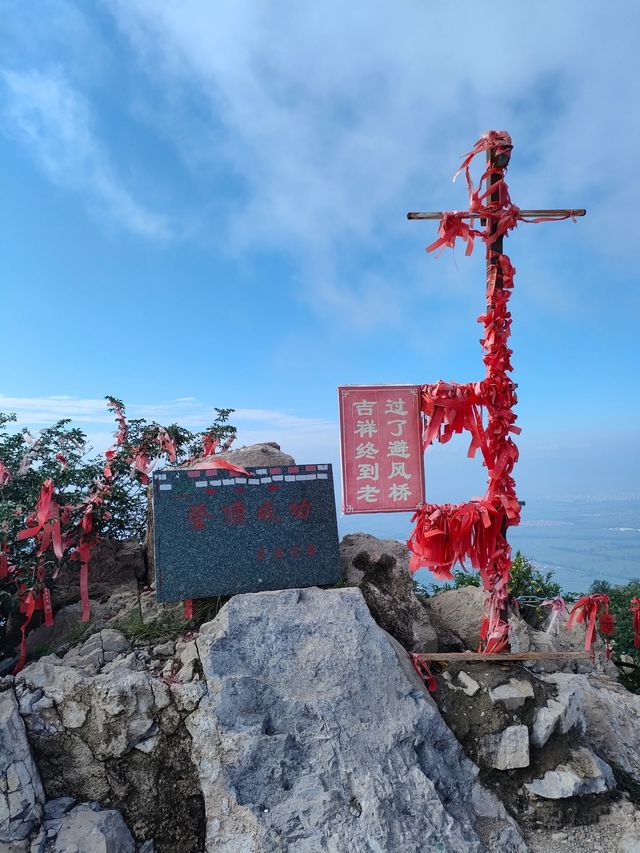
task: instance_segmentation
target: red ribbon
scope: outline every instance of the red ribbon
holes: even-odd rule
[[[0,487],[2,487],[8,483],[11,479],[11,473],[6,467],[2,459],[0,459]]]
[[[36,609],[36,602],[33,590],[29,590],[26,595],[20,606],[20,611],[25,613],[25,620],[21,627],[21,641],[18,661],[13,671],[14,676],[23,668],[26,661],[27,655],[26,636],[27,628]]]
[[[40,544],[38,554],[43,554],[52,544],[54,553],[57,559],[61,560],[63,555],[62,539],[60,525],[59,508],[54,498],[55,487],[52,480],[47,479],[42,487],[36,507],[35,517],[32,525],[17,533],[16,540],[20,541],[33,536],[38,537]]]
[[[184,601],[183,610],[183,615],[185,620],[188,621],[193,618],[193,601],[190,599]]]
[[[585,644],[585,650],[589,651],[592,647],[595,635],[597,617],[600,612],[604,615],[608,615],[609,599],[607,595],[601,594],[594,594],[580,597],[575,603],[571,609],[567,623],[567,628],[571,629],[575,618],[576,622],[584,623],[586,627]]]
[[[486,376],[481,382],[464,384],[440,382],[422,387],[421,409],[425,420],[424,441],[425,448],[435,441],[445,443],[454,435],[466,430],[472,435],[468,453],[471,458],[480,448],[488,474],[487,490],[484,497],[453,505],[424,505],[413,516],[416,525],[407,544],[413,553],[410,566],[413,571],[425,565],[441,580],[452,579],[451,569],[457,562],[464,568],[466,560],[479,570],[484,588],[488,594],[483,636],[486,652],[496,652],[508,646],[509,625],[504,616],[506,610],[511,552],[505,537],[506,527],[520,523],[520,509],[512,473],[518,458],[518,450],[511,436],[519,433],[513,408],[517,400],[513,384],[508,374],[512,369],[509,342],[511,317],[508,306],[514,283],[515,270],[507,256],[491,250],[487,290],[488,311],[478,318],[484,329],[482,344]],[[426,249],[430,251],[446,246],[453,247],[458,236],[467,241],[467,254],[472,253],[474,237],[480,237],[490,248],[496,239],[517,226],[520,211],[511,201],[505,177],[506,166],[497,166],[498,156],[485,169],[477,187],[473,186],[469,167],[475,156],[492,148],[495,155],[508,154],[512,147],[510,135],[503,131],[490,131],[482,136],[465,157],[455,177],[464,170],[469,194],[469,210],[488,223],[482,232],[464,223],[460,213],[445,213],[441,220],[438,239]],[[487,411],[487,422],[483,425],[482,412]]]
[[[414,667],[422,680],[425,684],[429,692],[433,692],[437,691],[437,682],[426,662],[417,654],[413,653],[410,657]]]
[[[638,597],[631,598],[630,609],[633,615],[632,618],[632,625],[634,633],[633,646],[639,649],[640,645],[640,598]]]
[[[456,239],[460,238],[466,241],[466,246],[465,255],[468,256],[472,254],[475,237],[483,237],[483,232],[477,230],[472,227],[472,223],[466,224],[457,212],[448,212],[443,214],[440,223],[438,233],[438,238],[426,248],[427,253],[440,249],[439,255],[446,247],[454,249],[455,245]]]

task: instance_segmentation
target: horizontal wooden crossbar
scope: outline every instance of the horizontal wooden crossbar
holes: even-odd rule
[[[586,209],[558,209],[540,210],[536,209],[534,210],[519,210],[519,217],[532,217],[536,218],[543,217],[555,218],[576,217],[586,216]],[[410,220],[427,219],[441,219],[445,212],[443,211],[434,211],[430,212],[408,212],[406,217]],[[448,211],[456,213],[459,218],[479,218],[479,214],[466,211]]]
[[[484,662],[532,661],[539,660],[570,660],[591,658],[591,653],[586,651],[555,651],[543,652],[535,652],[509,653],[497,653],[493,654],[466,652],[441,652],[415,653],[415,656],[427,661],[451,661]]]

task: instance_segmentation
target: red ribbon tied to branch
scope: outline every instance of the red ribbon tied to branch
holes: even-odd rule
[[[2,487],[8,483],[11,479],[11,473],[6,467],[2,459],[0,459],[0,487]]]
[[[630,608],[632,614],[632,624],[634,635],[633,643],[634,647],[639,648],[640,646],[640,597],[635,597],[631,599]]]
[[[576,622],[583,623],[586,629],[585,640],[585,650],[590,651],[595,637],[596,623],[599,613],[602,633],[613,634],[613,619],[609,611],[609,597],[604,594],[594,594],[580,597],[571,608],[566,628],[571,629],[575,618]]]
[[[34,524],[21,531],[16,535],[16,539],[20,541],[35,536],[39,539],[39,547],[38,554],[43,554],[51,544],[57,560],[61,560],[63,555],[62,539],[60,525],[59,508],[54,496],[55,486],[52,480],[48,479],[43,484],[36,507]]]

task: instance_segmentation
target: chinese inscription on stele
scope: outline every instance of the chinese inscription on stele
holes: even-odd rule
[[[265,590],[333,584],[341,578],[335,500],[331,464],[248,468],[249,478],[222,470],[182,469],[161,471],[153,474],[154,555],[156,571],[156,596],[158,601],[167,602]]]
[[[420,386],[398,385],[378,386],[339,386],[343,493],[343,513],[348,514],[371,512],[413,511],[424,502],[424,473],[421,441]]]

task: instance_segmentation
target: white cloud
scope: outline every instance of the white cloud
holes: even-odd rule
[[[442,4],[411,2],[393,8],[386,2],[301,4],[287,1],[262,7],[253,3],[188,0],[180,4],[158,4],[150,0],[121,0],[107,4],[155,92],[146,113],[182,152],[191,167],[217,184],[219,174],[236,182],[236,191],[221,222],[224,245],[241,252],[261,246],[276,247],[294,256],[302,272],[305,299],[321,309],[348,316],[361,326],[398,324],[410,313],[402,304],[392,317],[393,296],[412,271],[397,252],[396,273],[379,272],[372,282],[361,268],[352,273],[344,258],[367,252],[372,267],[398,237],[430,239],[430,227],[403,221],[406,208],[462,207],[465,203],[462,181],[453,190],[448,180],[463,153],[484,129],[507,127],[514,135],[515,200],[523,206],[582,206],[598,200],[589,220],[571,233],[572,246],[594,253],[626,252],[617,238],[620,221],[632,216],[634,197],[628,177],[635,169],[638,129],[637,88],[635,32],[639,13],[629,0],[616,5],[616,17],[608,16],[604,35],[601,5],[580,0],[511,6],[507,15],[490,15],[477,3]]]
[[[89,103],[58,70],[46,73],[37,70],[19,71],[0,69],[0,78],[4,84],[5,102],[3,108],[6,132],[21,140],[49,179],[62,188],[82,193],[95,205],[123,228],[146,238],[165,239],[170,236],[169,221],[165,216],[152,212],[138,202],[114,169],[107,153],[95,134]]]
[[[237,446],[273,440],[302,463],[332,460],[338,446],[338,428],[336,423],[322,418],[311,418],[274,410],[240,408],[234,411],[229,420],[238,428]],[[59,419],[68,418],[86,431],[93,446],[98,450],[105,450],[112,443],[112,433],[105,429],[105,425],[115,425],[113,416],[107,409],[105,399],[79,398],[67,396],[19,397],[0,395],[0,412],[16,412],[18,427],[39,428],[50,425]],[[213,407],[192,397],[156,403],[129,404],[126,409],[128,417],[154,420],[165,425],[174,422],[194,431],[202,430],[214,420]]]

